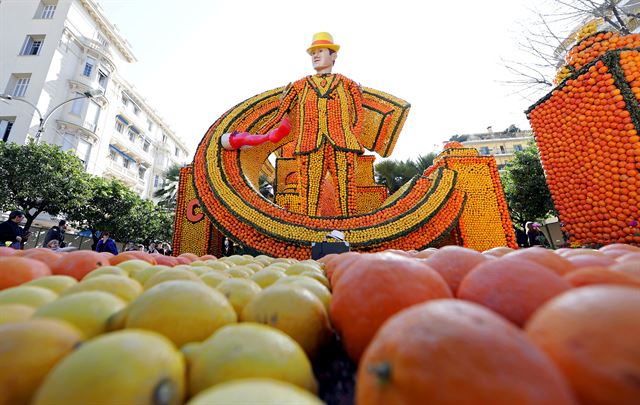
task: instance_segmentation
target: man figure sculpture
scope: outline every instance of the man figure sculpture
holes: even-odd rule
[[[299,164],[299,191],[302,206],[308,216],[317,216],[321,187],[327,172],[331,176],[341,216],[350,216],[356,213],[355,195],[349,182],[355,177],[356,157],[364,152],[359,140],[364,119],[361,88],[356,82],[340,74],[333,74],[332,71],[340,46],[334,43],[331,35],[325,31],[314,35],[311,46],[307,50],[317,74],[305,77],[289,85],[286,89],[276,114],[264,125],[263,129],[275,127],[280,122],[279,127],[263,137],[264,141],[277,142],[285,136],[292,124],[297,130],[294,155],[298,156]],[[239,134],[235,133],[223,138],[222,143],[225,148],[230,149],[261,143],[258,139],[261,135]]]

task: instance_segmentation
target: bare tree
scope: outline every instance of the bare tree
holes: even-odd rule
[[[640,22],[640,0],[546,0],[537,8],[531,8],[532,19],[523,25],[522,32],[518,34],[519,38],[518,45],[520,52],[517,58],[502,61],[510,77],[502,82],[514,87],[516,93],[530,101],[534,101],[547,92],[555,85],[554,80],[557,71],[564,66],[566,53],[576,42],[576,36],[587,24],[592,23],[600,30],[629,34]]]

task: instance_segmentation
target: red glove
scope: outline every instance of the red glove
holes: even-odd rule
[[[256,135],[245,132],[240,133],[235,130],[232,134],[226,133],[221,137],[221,144],[225,150],[235,150],[240,148],[249,147],[260,145],[268,141],[276,143],[288,135],[291,129],[291,124],[288,118],[286,116],[279,126],[265,135],[256,134]]]

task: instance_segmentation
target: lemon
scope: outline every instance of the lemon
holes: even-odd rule
[[[83,277],[82,281],[92,278],[103,275],[115,275],[120,276],[129,277],[129,273],[125,270],[119,267],[115,266],[103,266],[92,271]]]
[[[21,304],[31,306],[36,308],[57,299],[57,294],[49,289],[42,287],[22,285],[24,286],[13,287],[0,291],[0,304]]]
[[[251,277],[254,273],[251,269],[245,266],[233,266],[224,271],[232,277],[235,278],[245,278],[247,279]]]
[[[185,366],[183,356],[168,339],[152,332],[124,330],[107,334],[88,341],[64,359],[47,376],[35,395],[32,405],[43,405],[60,404],[69,405],[102,404],[106,405],[139,404],[158,404],[177,405],[182,403],[184,392],[184,380]]]
[[[205,265],[201,265],[203,266],[192,266],[191,269],[192,272],[197,275],[200,276],[209,272],[213,271],[211,268]]]
[[[21,321],[29,319],[33,314],[35,312],[35,308],[33,307],[21,304],[2,304],[0,307],[0,325],[11,322]]]
[[[204,391],[199,394],[190,401],[188,405],[236,404],[286,405],[321,405],[324,403],[309,392],[289,383],[272,379],[263,378],[265,379],[249,379],[235,380],[219,384]]]
[[[279,270],[283,272],[285,272],[289,265],[288,263],[279,262],[277,263],[273,263],[263,268],[263,270],[268,269],[272,269]]]
[[[292,264],[284,270],[287,275],[298,275],[306,271],[321,271],[318,267],[305,263],[301,262],[299,263]]]
[[[125,302],[116,296],[106,292],[98,291],[86,291],[64,296],[37,309],[33,317],[60,319],[69,322],[85,334],[86,337],[92,337],[103,333],[107,331],[109,318],[126,306]]]
[[[0,405],[28,404],[33,394],[51,369],[80,343],[83,338],[82,334],[72,326],[63,321],[48,319],[34,319],[26,321],[9,323],[0,326]]]
[[[126,271],[131,274],[132,274],[145,268],[153,265],[145,260],[137,259],[131,259],[133,260],[128,260],[120,263],[116,266]]]
[[[223,294],[201,283],[185,280],[175,280],[162,283],[146,291],[130,304],[126,320],[126,328],[134,328],[149,329],[166,336],[178,346],[191,342],[204,340],[220,327],[230,323],[236,323],[237,316],[233,308]]]
[[[254,262],[245,265],[245,266],[253,271],[254,273],[261,270],[264,266],[259,263],[254,261]]]
[[[196,260],[188,264],[190,265],[188,266],[195,267],[207,266],[207,262],[205,261],[200,260]]]
[[[300,346],[292,339],[282,332],[269,326],[252,323],[241,323],[221,328],[202,344],[194,360],[190,375],[190,390],[192,395],[222,382],[245,378],[272,378],[291,383],[315,393],[317,388],[309,360]]]
[[[46,288],[52,291],[57,294],[61,293],[68,288],[78,283],[76,279],[72,277],[64,275],[53,275],[36,279],[22,285],[25,286],[33,286]]]
[[[331,293],[323,284],[318,281],[311,278],[306,277],[302,276],[288,276],[278,280],[274,285],[290,284],[308,289],[311,292],[317,297],[318,297],[324,306],[328,315],[331,299]]]
[[[207,265],[210,269],[217,270],[224,270],[229,269],[230,265],[222,261],[212,261],[208,260],[207,262],[206,260]]]
[[[111,275],[102,275],[102,276],[85,279],[68,289],[64,291],[63,296],[74,294],[79,292],[90,291],[102,291],[110,293],[122,299],[126,302],[130,302],[143,292],[143,290],[141,285],[137,281],[125,276]]]
[[[331,329],[327,313],[322,302],[315,295],[305,288],[286,284],[284,285],[273,285],[263,290],[250,302],[244,307],[241,317],[242,321],[256,322],[266,324],[281,330],[298,342],[309,356],[313,357],[321,346],[328,342],[331,335]]]
[[[257,272],[251,276],[251,279],[257,283],[260,287],[265,288],[271,285],[281,278],[286,276],[283,270],[279,268],[272,267],[270,268],[265,268]]]
[[[248,264],[253,262],[253,258],[249,257],[235,255],[224,258],[218,259],[218,261],[223,261],[227,263],[231,263],[233,265],[243,265]]]
[[[221,282],[216,288],[219,291],[227,298],[233,307],[239,318],[245,305],[249,302],[261,291],[261,287],[256,283],[249,279],[231,278]]]
[[[147,290],[155,286],[164,282],[170,281],[181,280],[188,280],[202,283],[202,280],[195,274],[193,272],[182,269],[174,268],[163,270],[151,276],[144,284],[144,289]]]
[[[131,274],[131,278],[137,281],[143,286],[149,278],[159,272],[171,268],[171,267],[164,265],[154,265],[145,267]]]
[[[214,288],[221,282],[227,279],[229,279],[232,277],[228,274],[223,272],[213,270],[199,276],[201,280],[210,287]]]
[[[302,273],[301,272],[300,276],[308,277],[314,279],[322,284],[328,289],[330,289],[330,284],[328,280],[324,275],[317,272],[311,271],[306,271]]]

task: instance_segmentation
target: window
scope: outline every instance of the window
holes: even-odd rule
[[[70,112],[72,114],[79,116],[82,114],[83,109],[85,100],[84,97],[83,98],[77,99],[73,101]],[[82,97],[83,95],[79,93],[75,93],[75,97]]]
[[[480,154],[482,155],[486,155],[490,154],[489,148],[485,146],[481,147],[480,148]]]
[[[115,127],[116,131],[122,134],[124,132],[125,126],[123,122],[118,119],[116,119]]]
[[[83,139],[79,139],[78,144],[76,150],[76,155],[82,162],[85,168],[87,167],[88,162],[90,155],[91,148],[91,144]]]
[[[45,0],[40,2],[34,18],[41,19],[52,19],[55,13],[57,1]]]
[[[147,118],[148,130],[148,131],[152,131],[154,126],[152,121],[148,119]]]
[[[133,108],[135,116],[139,116],[141,111],[139,107],[138,106],[134,104]]]
[[[96,63],[95,59],[91,58],[92,57],[87,57],[84,68],[83,73],[83,75],[90,78]]]
[[[73,134],[65,133],[63,136],[62,146],[62,150],[67,151],[76,149],[75,148],[76,139]]]
[[[131,142],[135,143],[136,138],[136,134],[137,135],[133,129],[134,128],[130,128],[129,131],[129,138]]]
[[[159,187],[160,183],[160,179],[158,175],[155,175],[154,178],[154,188],[155,188]]]
[[[503,154],[505,153],[505,147],[502,145],[500,145],[500,153]]]
[[[108,47],[109,45],[107,40],[104,37],[104,36],[99,33],[97,33],[96,38],[99,43],[105,47],[109,48]]]
[[[144,177],[146,173],[146,168],[144,167],[139,167],[138,170],[138,175],[140,179],[144,179]]]
[[[518,144],[517,144],[515,145],[514,146],[514,151],[519,152],[517,151],[522,151],[523,149],[522,145]]]
[[[128,169],[131,165],[131,161],[129,159],[125,158],[123,158],[123,164],[122,162],[123,167]]]
[[[98,73],[98,83],[102,89],[106,89],[107,84],[108,80],[108,75],[104,72],[101,70],[99,70]]]
[[[166,143],[167,139],[167,136],[164,132],[162,135],[162,143]]]
[[[15,117],[0,117],[0,135],[2,136],[2,140],[3,142],[7,142],[13,125],[15,121]]]
[[[128,106],[129,102],[129,98],[127,97],[125,93],[122,93],[122,95],[121,100],[124,106]]]
[[[109,159],[113,161],[116,161],[117,159],[117,154],[115,150],[111,149],[109,151]]]
[[[143,146],[143,150],[146,152],[148,152],[150,148],[150,142],[147,140],[145,140]]]
[[[85,126],[95,132],[99,118],[101,110],[100,106],[94,101],[89,101],[89,103],[85,119]]]
[[[10,79],[8,85],[6,93],[8,93],[14,97],[24,97],[27,91],[30,80],[31,74],[13,74]]]
[[[39,55],[45,36],[43,35],[28,35],[26,38],[20,55]]]
[[[175,149],[174,154],[176,157],[179,157],[180,151],[178,147],[176,145]]]

